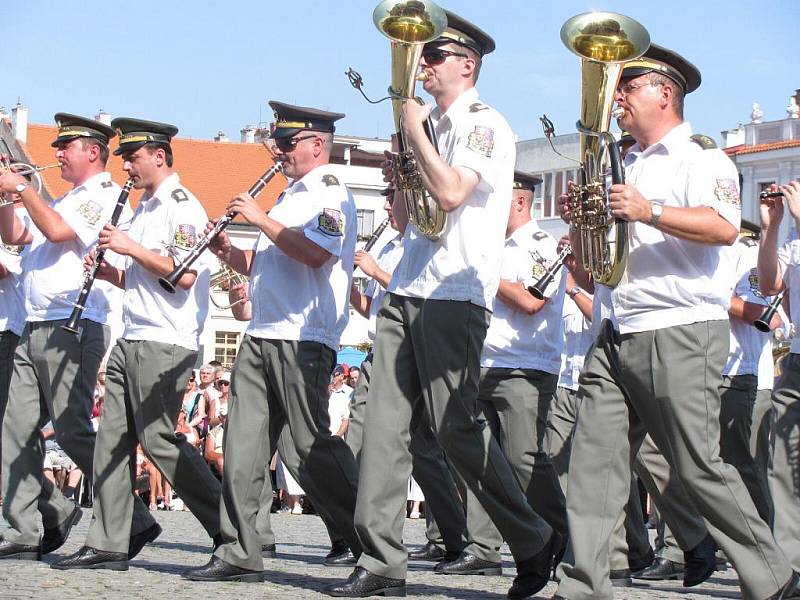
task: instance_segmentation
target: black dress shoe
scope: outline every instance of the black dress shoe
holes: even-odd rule
[[[408,558],[412,560],[418,560],[437,561],[446,560],[446,552],[438,547],[432,542],[429,541],[426,545],[419,549],[408,554]]]
[[[277,557],[277,553],[276,544],[264,544],[261,548],[261,553],[263,558],[273,559]]]
[[[328,595],[336,597],[352,597],[359,598],[377,595],[389,597],[406,597],[406,587],[404,579],[391,579],[374,574],[361,567],[356,567],[347,580],[343,583],[328,586],[322,591]]]
[[[770,596],[767,600],[787,600],[791,598],[795,598],[800,597],[800,594],[798,588],[798,584],[800,581],[800,576],[794,571],[789,579],[776,593]]]
[[[689,587],[696,586],[705,581],[715,572],[717,567],[716,558],[717,545],[709,533],[694,549],[684,553],[685,569],[683,580],[683,587]]]
[[[353,567],[357,562],[357,560],[348,548],[344,552],[338,553],[332,556],[327,556],[323,561],[324,566],[336,567]]]
[[[613,587],[632,587],[632,574],[630,569],[621,569],[617,570],[610,570],[610,577],[611,583]]]
[[[128,555],[125,553],[104,551],[86,546],[82,546],[78,552],[51,564],[51,568],[60,570],[75,569],[105,569],[117,571],[127,571],[129,567],[128,564]]]
[[[481,559],[470,553],[462,552],[460,556],[454,560],[450,561],[445,560],[438,563],[434,568],[434,572],[439,574],[456,575],[502,575],[502,566],[500,562],[494,562]]]
[[[517,574],[507,595],[511,600],[527,598],[535,594],[547,585],[555,553],[559,550],[560,536],[554,532],[542,550],[532,557],[517,563]]]
[[[244,569],[228,563],[217,557],[212,555],[208,563],[200,567],[189,569],[182,573],[182,577],[194,581],[203,581],[212,582],[225,581],[248,582],[263,582],[263,572]]]
[[[26,545],[13,543],[2,539],[0,542],[0,559],[31,560],[41,560],[41,550],[39,545]]]
[[[683,578],[685,571],[684,565],[662,557],[656,557],[653,563],[648,567],[638,572],[634,572],[632,576],[636,579],[651,580],[675,580]]]
[[[162,533],[162,529],[158,523],[155,523],[147,529],[135,535],[131,536],[129,541],[128,560],[131,560],[140,553],[146,544],[153,541]]]
[[[71,514],[60,524],[56,528],[44,529],[41,545],[41,550],[42,554],[48,554],[60,548],[66,541],[73,526],[77,524],[81,519],[83,514],[79,507],[75,506]]]

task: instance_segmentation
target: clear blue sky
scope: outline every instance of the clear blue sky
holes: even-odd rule
[[[101,107],[113,116],[134,116],[178,124],[182,136],[210,139],[221,129],[236,141],[243,126],[272,119],[266,101],[272,98],[346,113],[338,132],[369,137],[389,135],[391,127],[390,105],[370,106],[352,89],[343,73],[350,65],[363,74],[369,94],[381,96],[389,81],[389,42],[372,26],[371,13],[378,0],[324,1],[229,0],[221,3],[204,0],[77,1],[7,0],[2,11],[3,64],[0,103],[10,109],[20,96],[30,111],[30,122],[49,123],[58,110],[92,116]],[[553,119],[558,133],[571,133],[579,111],[579,60],[560,44],[559,27],[569,16],[592,9],[612,10],[636,18],[649,30],[653,41],[678,51],[700,68],[704,84],[687,99],[687,117],[697,129],[719,140],[719,131],[747,121],[753,101],[760,101],[766,120],[784,118],[789,95],[799,87],[797,37],[800,30],[800,0],[731,1],[713,0],[631,1],[453,0],[444,5],[476,23],[496,38],[498,51],[486,57],[478,87],[483,98],[503,113],[521,140],[542,135],[538,118],[544,111]]]

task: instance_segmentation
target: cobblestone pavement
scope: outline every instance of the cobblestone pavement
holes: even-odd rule
[[[278,598],[282,600],[328,598],[319,592],[327,584],[348,577],[350,569],[324,567],[321,562],[328,549],[328,540],[322,522],[315,516],[273,515],[273,524],[278,542],[279,558],[265,561],[266,583],[258,584],[188,582],[178,576],[185,568],[204,564],[209,559],[211,542],[198,522],[187,512],[158,512],[156,516],[165,531],[156,541],[146,547],[132,563],[128,572],[98,571],[57,571],[49,568],[49,563],[77,550],[84,541],[91,509],[84,509],[85,515],[65,545],[54,555],[47,555],[42,562],[3,560],[0,564],[0,599],[29,598],[133,598],[169,600],[211,598],[215,600],[253,598]],[[433,599],[504,599],[515,572],[510,556],[505,548],[503,576],[443,576],[432,573],[432,563],[410,561],[407,581],[409,596]],[[616,590],[616,599],[645,600],[741,598],[734,570],[717,574],[706,583],[685,594],[678,581]],[[406,520],[405,538],[410,548],[424,544],[424,520]],[[536,597],[547,600],[556,590],[552,582]]]

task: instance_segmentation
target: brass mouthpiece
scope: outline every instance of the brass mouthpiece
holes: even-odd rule
[[[423,82],[428,80],[429,78],[428,74],[424,71],[421,71],[416,75],[415,80],[418,81]]]
[[[611,111],[611,115],[614,119],[618,119],[622,118],[625,114],[625,109],[622,107],[618,106]]]

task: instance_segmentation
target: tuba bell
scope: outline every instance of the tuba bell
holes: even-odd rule
[[[580,120],[575,124],[580,134],[581,181],[569,192],[569,207],[572,213],[571,224],[579,233],[581,244],[581,259],[586,270],[592,274],[596,282],[614,288],[621,279],[627,264],[628,240],[627,222],[618,218],[612,218],[609,212],[605,179],[609,165],[613,183],[624,183],[624,171],[619,149],[609,129],[614,97],[625,62],[637,59],[646,52],[650,44],[650,38],[646,29],[636,21],[626,16],[609,12],[589,12],[572,17],[563,24],[560,35],[565,46],[581,58],[582,93]]]
[[[418,65],[424,44],[439,37],[447,25],[447,17],[443,10],[431,0],[384,0],[373,11],[373,21],[378,30],[391,40],[391,85],[389,89],[393,110],[395,129],[397,133],[399,151],[394,162],[397,188],[402,194],[408,210],[409,220],[423,236],[434,241],[439,238],[446,224],[446,214],[429,195],[422,184],[413,153],[406,141],[401,126],[401,111],[404,100],[413,99],[417,77]],[[432,127],[428,126],[429,137],[436,147]]]
[[[240,299],[230,304],[218,303],[215,298],[215,294],[222,293],[227,294],[231,288],[235,285],[248,282],[248,277],[239,273],[227,266],[225,266],[210,277],[209,284],[209,299],[216,308],[220,310],[227,310],[247,300],[247,298]]]

